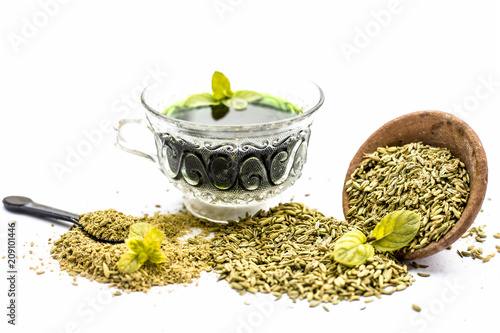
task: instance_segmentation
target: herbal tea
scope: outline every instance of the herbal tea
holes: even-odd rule
[[[303,113],[301,108],[282,98],[265,93],[248,90],[232,91],[229,80],[221,72],[214,72],[212,79],[212,93],[205,92],[194,94],[164,109],[162,113],[170,118],[179,119],[202,125],[203,130],[210,131],[213,125],[237,126],[246,125],[256,125],[254,130],[250,130],[243,136],[234,131],[230,131],[221,135],[219,131],[201,139],[192,135],[192,131],[183,131],[180,126],[161,133],[159,143],[163,148],[159,151],[159,159],[168,163],[162,170],[178,188],[188,188],[192,195],[210,203],[229,203],[246,204],[255,199],[262,201],[280,192],[291,184],[299,177],[306,158],[307,145],[310,134],[309,125],[298,130],[285,125],[272,132],[267,124],[297,116]],[[212,194],[214,189],[225,192],[217,197]]]
[[[290,118],[295,116],[299,113],[293,110],[284,110],[261,104],[256,101],[247,105],[246,109],[240,110],[229,108],[222,104],[213,106],[194,108],[191,109],[177,108],[171,110],[166,115],[173,118],[202,124],[213,125],[246,125],[266,123]]]

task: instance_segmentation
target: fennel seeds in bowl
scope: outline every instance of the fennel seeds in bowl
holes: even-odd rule
[[[402,146],[380,147],[373,153],[367,154],[359,166],[353,173],[350,180],[345,184],[350,208],[345,218],[352,221],[363,222],[366,228],[372,229],[386,214],[398,210],[411,210],[421,215],[421,226],[417,235],[412,242],[400,251],[405,252],[412,252],[440,239],[453,227],[460,217],[466,205],[470,191],[469,185],[470,180],[464,163],[450,153],[448,149],[425,145],[419,141]]]

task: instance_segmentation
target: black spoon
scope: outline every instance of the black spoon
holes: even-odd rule
[[[107,240],[94,235],[83,227],[79,222],[80,220],[80,216],[76,214],[65,211],[33,202],[30,198],[19,196],[7,196],[2,201],[6,209],[18,213],[26,213],[38,216],[58,219],[70,222],[80,227],[85,231],[93,238],[101,242],[114,243],[123,243],[125,240]]]

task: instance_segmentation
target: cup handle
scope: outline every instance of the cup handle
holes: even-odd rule
[[[126,124],[138,124],[142,125],[148,129],[153,134],[153,129],[142,119],[123,119],[119,121],[117,130],[116,141],[115,145],[119,148],[126,152],[140,156],[157,163],[158,159],[156,155],[149,154],[137,149],[129,148],[129,143],[126,139],[122,131]]]

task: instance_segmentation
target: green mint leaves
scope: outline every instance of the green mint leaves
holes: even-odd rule
[[[212,94],[206,93],[193,94],[183,101],[175,103],[164,110],[163,114],[169,114],[181,110],[185,110],[202,107],[210,106],[212,110],[212,115],[215,120],[219,119],[223,117],[228,113],[230,108],[237,110],[242,110],[246,109],[249,103],[253,103],[278,110],[302,113],[300,108],[280,98],[247,90],[232,91],[229,79],[221,72],[215,71],[212,77]]]
[[[334,259],[339,262],[348,266],[357,266],[363,264],[367,258],[373,257],[374,253],[374,248],[370,244],[366,244],[366,236],[359,230],[355,229],[348,232],[341,237],[337,241],[334,250]]]
[[[125,241],[130,251],[123,254],[117,264],[119,270],[127,274],[135,272],[147,261],[157,264],[166,261],[166,256],[161,251],[161,246],[164,236],[163,232],[147,223],[135,223],[130,227],[128,239]]]
[[[376,239],[371,244],[380,251],[392,251],[400,249],[410,243],[418,232],[420,225],[420,216],[412,211],[402,210],[404,211],[396,211],[386,215],[375,227],[372,232],[371,237]]]
[[[216,104],[223,103],[226,107],[231,108],[238,110],[245,110],[249,103],[251,103],[263,97],[258,93],[251,91],[246,90],[233,92],[231,89],[230,83],[227,77],[221,72],[215,71],[212,77],[212,85],[213,97],[218,103]]]
[[[360,265],[366,262],[366,260],[374,255],[374,248],[380,251],[394,251],[400,249],[408,244],[417,235],[420,225],[420,216],[412,211],[403,210],[389,213],[376,225],[368,239],[371,244],[366,244],[367,239],[363,233],[356,229],[348,232],[338,239],[335,245],[333,254],[334,260],[350,267]]]
[[[224,99],[233,97],[234,93],[231,90],[230,83],[228,79],[223,73],[216,71],[215,71],[212,77],[212,86],[213,96],[215,99],[219,101]]]
[[[186,100],[185,99],[184,105],[189,108],[195,108],[210,105],[215,105],[219,104],[219,100],[218,102],[213,95],[209,93],[200,93],[202,94],[197,94],[189,96]]]
[[[233,92],[228,78],[222,72],[215,71],[212,77],[212,94],[206,93],[195,94],[188,97],[184,102],[184,106],[188,108],[194,108],[206,106],[211,106],[212,108],[214,118],[217,119],[222,118],[229,110],[226,108],[232,108],[238,110],[243,110],[249,105],[247,104],[263,98],[261,94],[251,91],[245,90]],[[219,106],[218,108],[214,108],[213,106]]]

